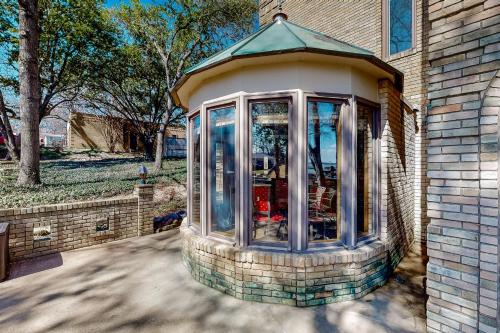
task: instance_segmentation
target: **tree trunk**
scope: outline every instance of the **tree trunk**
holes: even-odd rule
[[[7,112],[6,108],[1,91],[0,92],[0,133],[3,135],[5,142],[10,158],[16,162],[19,162],[19,152],[16,145],[15,139]]]
[[[319,116],[318,108],[318,104],[316,102],[312,104],[313,121],[314,139],[314,149],[309,144],[309,152],[312,163],[316,172],[317,181],[320,186],[324,186],[325,182],[325,176],[323,168],[322,160],[321,155],[321,130],[320,125],[321,127]]]
[[[166,128],[167,127],[162,124],[157,134],[156,144],[156,148],[155,163],[154,165],[155,171],[160,171],[162,168],[163,155],[164,145],[164,140]]]
[[[20,170],[17,182],[18,185],[32,185],[40,183],[40,159],[39,126],[40,86],[38,60],[39,36],[39,23],[38,0],[19,0],[19,72],[20,94],[19,104],[21,119],[21,151]]]
[[[141,139],[144,149],[144,158],[149,161],[153,160],[153,149],[154,145],[153,141],[151,137],[145,135],[141,135]]]
[[[163,118],[162,123],[159,130],[157,134],[156,150],[155,159],[155,163],[154,167],[157,172],[162,169],[163,154],[164,146],[164,139],[166,130],[172,113],[174,108],[174,104],[172,98],[169,93],[167,96],[167,109]]]

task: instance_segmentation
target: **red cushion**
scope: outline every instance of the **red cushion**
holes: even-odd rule
[[[280,221],[284,220],[284,216],[280,214],[273,214],[271,217],[271,221],[276,222],[282,222]]]
[[[266,222],[268,219],[268,217],[266,216],[254,216],[254,220],[258,222]]]

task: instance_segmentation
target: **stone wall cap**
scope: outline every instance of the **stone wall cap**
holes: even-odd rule
[[[81,208],[96,207],[103,206],[126,203],[129,203],[137,200],[137,198],[131,195],[126,197],[120,198],[100,199],[89,201],[81,201],[65,203],[43,205],[30,207],[20,208],[12,208],[0,209],[0,217],[14,215],[23,215],[41,213],[46,212],[50,212],[70,210]]]
[[[136,184],[135,187],[138,188],[144,189],[145,188],[153,188],[154,186],[154,184]]]

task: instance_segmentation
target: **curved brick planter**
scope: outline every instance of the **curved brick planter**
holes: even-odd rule
[[[187,227],[185,221],[181,227],[183,242],[182,250],[184,263],[197,281],[240,299],[272,303],[279,303],[297,306],[311,306],[360,298],[386,282],[388,266],[386,247],[382,242],[375,242],[350,251],[342,249],[296,254],[297,253],[242,249],[210,239],[202,238]]]

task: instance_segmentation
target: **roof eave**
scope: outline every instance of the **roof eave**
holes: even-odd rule
[[[363,59],[371,63],[394,76],[394,82],[397,89],[402,92],[404,85],[404,77],[403,73],[383,61],[372,54],[366,54],[337,51],[333,51],[321,49],[305,47],[291,49],[272,51],[268,52],[247,54],[234,55],[200,68],[188,73],[184,74],[178,82],[174,86],[172,90],[172,94],[175,104],[187,108],[181,104],[180,98],[177,93],[178,89],[192,76],[207,70],[230,62],[234,60],[248,58],[258,57],[301,52],[322,54],[353,58]]]

